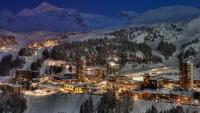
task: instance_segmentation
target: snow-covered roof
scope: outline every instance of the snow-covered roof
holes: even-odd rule
[[[23,85],[15,84],[8,84],[9,86],[17,88],[22,86]]]
[[[0,85],[4,85],[16,88],[23,86],[18,84],[5,83],[0,83]]]
[[[87,86],[91,86],[91,84],[87,83],[79,83],[76,82],[72,83],[67,83],[67,85],[71,85],[77,87]]]
[[[178,81],[179,80],[179,76],[177,75],[172,75],[162,74],[164,75],[157,76],[150,78],[153,80],[164,80],[165,79],[174,81]]]
[[[147,92],[153,94],[166,94],[167,95],[172,94],[177,95],[188,96],[192,96],[192,92],[186,91],[176,91],[165,89],[158,89],[156,90],[147,89],[143,90],[135,91],[137,92],[142,92],[140,93],[145,92]]]
[[[0,83],[4,83],[10,80],[11,77],[9,76],[0,76]]]
[[[39,86],[51,89],[57,89],[61,87],[61,85],[59,84],[40,84]]]

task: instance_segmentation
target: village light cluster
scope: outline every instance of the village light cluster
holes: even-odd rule
[[[49,40],[38,43],[35,43],[28,45],[28,48],[35,49],[48,48],[55,47],[53,46],[59,45],[60,41],[59,43],[59,40],[55,39],[49,39]]]
[[[10,78],[6,81],[2,82],[0,86],[1,92],[1,98],[10,98],[13,96],[23,96],[24,94],[28,94],[38,96],[42,96],[49,95],[60,92],[65,93],[72,93],[79,94],[88,93],[94,95],[101,95],[105,93],[110,90],[114,89],[115,93],[119,99],[126,93],[136,101],[142,100],[162,102],[171,102],[180,104],[199,105],[199,103],[194,103],[195,99],[193,96],[194,93],[200,93],[197,89],[200,88],[198,84],[200,83],[198,80],[193,80],[193,63],[184,61],[180,62],[179,71],[179,76],[178,80],[174,80],[169,78],[163,78],[159,76],[166,72],[170,72],[170,68],[165,67],[158,69],[152,69],[151,72],[143,74],[142,73],[136,74],[135,73],[128,75],[120,75],[118,72],[120,65],[119,63],[120,59],[116,56],[110,56],[107,61],[107,65],[103,66],[88,66],[86,57],[77,57],[75,61],[68,62],[61,60],[54,60],[48,59],[42,64],[46,67],[51,68],[61,68],[64,70],[60,73],[54,73],[50,74],[48,73],[43,76],[39,76],[39,72],[35,71],[16,69],[11,73]]]

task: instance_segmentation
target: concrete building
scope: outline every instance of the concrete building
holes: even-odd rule
[[[87,77],[88,76],[93,76],[99,78],[105,77],[106,73],[106,68],[99,66],[87,66],[85,71],[84,69],[84,71]]]
[[[179,83],[182,88],[186,90],[190,90],[193,89],[193,80],[194,68],[194,64],[192,62],[188,61],[183,61],[185,62],[180,62],[179,67]]]
[[[119,58],[115,56],[111,57],[110,56],[107,60],[107,74],[114,75],[118,75],[119,74],[118,71],[120,66],[119,63]]]
[[[76,72],[77,76],[84,76],[84,70],[86,70],[86,64],[87,66],[86,58],[84,57],[80,57],[79,59],[79,56],[76,60]]]
[[[3,92],[0,88],[0,105],[1,103],[2,101],[3,103]]]

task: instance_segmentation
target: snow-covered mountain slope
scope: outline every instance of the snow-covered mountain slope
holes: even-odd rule
[[[79,113],[80,107],[83,102],[90,97],[86,94],[81,95],[77,94],[60,94],[62,95],[56,94],[56,95],[44,96],[39,97],[27,96],[28,103],[28,109],[24,112],[27,113]],[[90,96],[93,98],[94,106],[97,106],[98,102],[99,102],[100,96]]]
[[[53,11],[59,11],[63,10],[63,8],[59,8],[51,4],[46,2],[42,2],[40,5],[33,9],[25,9],[21,11],[16,15],[21,16],[31,16],[39,14],[46,12]]]
[[[44,2],[35,8],[31,9],[25,9],[21,11],[17,14],[16,15],[12,13],[9,11],[4,11],[0,13],[1,14],[0,19],[0,26],[6,29],[14,31],[24,31],[22,32],[31,31],[81,31],[87,31],[93,29],[101,28],[104,27],[113,26],[116,24],[111,19],[102,15],[94,14],[88,14],[82,13],[77,10],[74,9],[60,8],[49,3]]]
[[[151,49],[151,53],[156,56],[157,56],[162,59],[162,63],[165,65],[169,66],[178,67],[179,61],[178,57],[183,51],[185,59],[189,58],[194,62],[197,68],[198,71],[200,67],[200,32],[199,34],[200,19],[198,18],[184,24],[177,23],[175,24],[166,24],[168,23],[162,24],[142,25],[125,27],[113,29],[98,31],[87,33],[83,35],[79,35],[73,36],[68,38],[67,41],[81,41],[85,40],[86,41],[90,39],[102,38],[102,39],[106,37],[109,39],[114,38],[123,38],[128,39],[128,41],[139,44],[147,44]],[[140,58],[144,58],[145,56],[144,50],[143,52],[138,49],[137,51],[134,51],[127,53],[127,57],[134,56],[136,56]],[[134,66],[138,64],[128,64],[131,65],[127,67],[136,67]],[[138,66],[143,68],[143,64],[139,64]],[[198,76],[198,73],[195,73],[195,76]]]
[[[188,23],[188,27],[187,25],[188,29],[188,30],[196,32],[199,32],[200,30],[200,17],[198,18],[197,18]]]
[[[55,39],[55,38],[59,39],[61,37],[67,35],[64,33],[50,32],[46,31],[42,31],[30,32],[26,33],[14,32],[2,29],[0,29],[0,35],[3,35],[14,36],[17,42],[17,48],[19,48],[27,46],[29,44],[33,44],[31,43],[43,41],[50,39]]]
[[[86,40],[99,38],[103,38],[107,37],[108,39],[117,38],[126,38],[130,41],[137,44],[144,44],[148,45],[151,49],[151,53],[156,56],[162,59],[162,63],[172,66],[178,66],[178,57],[182,51],[183,52],[186,53],[185,58],[191,57],[192,60],[196,62],[197,67],[200,67],[200,50],[200,40],[200,32],[199,34],[200,19],[198,18],[184,24],[178,23],[172,24],[164,23],[160,24],[142,25],[134,25],[126,27],[118,27],[116,28],[99,30],[95,30],[91,32],[68,36],[69,37],[62,40],[63,41],[82,41]],[[23,45],[35,41],[40,41],[41,39],[50,38],[60,38],[62,35],[62,33],[50,32],[38,31],[40,32],[22,33],[18,33],[10,32],[2,29],[0,33],[4,33],[16,36],[16,39],[21,43],[25,43],[21,45]],[[128,56],[136,56],[141,58],[145,58],[145,53],[140,50],[136,51],[132,51],[131,53],[127,53]],[[103,18],[98,21],[100,21],[104,18],[108,18],[107,17],[98,15],[94,15],[81,13],[82,17],[87,18],[92,18],[94,17]],[[166,48],[158,47],[160,46],[167,46]],[[71,14],[75,13],[71,10]],[[163,43],[160,42],[165,42]]]
[[[12,32],[7,30],[0,29],[0,35],[3,35],[14,36],[17,42],[17,45],[20,47],[27,45],[29,42],[30,44],[30,40],[23,35],[19,33]]]
[[[27,103],[28,107],[24,113],[79,113],[80,107],[83,102],[90,97],[86,94],[63,94],[60,95],[58,94],[56,95],[32,97],[34,96],[26,96],[27,98]],[[168,103],[157,102],[149,101],[144,101],[140,100],[142,101],[135,101],[133,107],[132,113],[144,113],[150,108],[151,108],[153,104],[156,108],[157,108],[158,112],[165,110],[168,110],[176,106],[180,106],[178,104]],[[199,107],[197,106],[182,105],[182,106],[185,111],[188,109],[189,111],[189,113],[191,113],[194,111],[199,111]],[[91,96],[93,100],[95,109],[95,111],[97,107],[100,100],[100,96]],[[141,107],[142,106],[144,107]]]
[[[176,46],[176,49],[174,53],[170,56],[168,60],[172,59],[172,60],[179,55],[181,51],[186,51],[186,52],[193,47],[197,52],[199,47],[198,48],[199,43],[188,43],[193,41],[194,40],[199,39],[200,35],[200,33],[198,32],[200,24],[200,19],[198,18],[191,21],[186,24],[182,24],[178,23],[174,24],[169,24],[165,23],[161,24],[141,25],[135,25],[127,27],[120,27],[111,29],[95,30],[91,32],[76,35],[68,36],[69,37],[63,40],[68,41],[81,41],[91,39],[108,37],[106,38],[126,38],[131,41],[139,44],[141,43],[145,43],[149,45],[152,49],[152,53],[157,56],[160,56],[163,60],[164,62],[166,56],[164,56],[157,50],[159,45],[161,41],[169,43],[171,43]],[[1,35],[2,34],[7,34],[13,36],[15,36],[19,43],[19,45],[25,45],[32,42],[37,41],[45,40],[45,38],[59,38],[63,35],[61,33],[42,31],[26,33],[17,33],[11,32],[4,30],[0,30]],[[96,22],[94,21],[91,23],[96,24],[108,17],[104,17],[106,16],[87,14],[81,13],[81,16],[87,20],[88,20],[88,26],[91,20],[92,21],[92,18],[102,18]],[[73,10],[70,14],[74,14],[77,11]],[[136,55],[142,56],[141,55],[140,50]],[[64,10],[62,9],[55,9],[58,10]],[[182,47],[184,45],[187,47]],[[102,26],[104,26],[103,23]]]
[[[122,26],[132,24],[147,24],[151,23],[170,22],[183,22],[188,21],[199,16],[200,16],[200,9],[198,8],[187,6],[180,6],[162,7],[158,9],[150,10],[143,13],[136,13],[133,11],[123,11],[119,14],[118,15],[113,17],[109,17],[98,14],[87,14],[79,11],[75,9],[61,8],[46,2],[44,2],[32,9],[28,9],[28,8],[22,10],[16,14],[13,13],[7,10],[1,11],[0,14],[0,28],[3,28],[8,30],[24,32],[37,31],[55,31],[59,32],[68,31],[90,31],[95,29],[110,28],[118,26]]]
[[[139,16],[135,19],[134,19],[133,23],[143,23],[141,24],[148,23],[153,23],[170,22],[182,22],[189,21],[199,16],[200,14],[200,9],[198,8],[187,6],[178,5],[176,6],[166,7],[162,7],[158,9],[155,9],[147,11]]]

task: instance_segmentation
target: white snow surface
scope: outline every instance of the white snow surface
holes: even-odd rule
[[[148,101],[140,100],[142,101],[136,101],[134,104],[133,112],[131,113],[145,113],[148,109],[152,107],[152,105],[156,107],[158,111],[158,112],[171,109],[173,107],[180,106],[179,104],[167,103],[162,102]],[[200,107],[198,106],[197,106],[181,105],[186,112],[187,108],[189,111],[189,113],[192,113],[194,111],[199,111],[196,113],[200,113]]]
[[[44,96],[35,97],[31,96],[27,96],[28,102],[28,109],[23,113],[79,113],[80,107],[83,102],[90,97],[86,94],[52,94],[54,95]],[[91,96],[93,100],[94,104],[94,106],[97,106],[98,102],[99,102],[100,96]]]
[[[80,107],[83,102],[88,98],[89,98],[89,95],[85,94],[52,94],[54,95],[44,96],[40,96],[36,97],[30,96],[26,96],[27,99],[28,97],[28,108],[24,113],[65,113],[79,113]],[[141,100],[139,101],[135,101],[132,113],[144,113],[150,108],[151,108],[153,104],[157,109],[159,111],[168,110],[172,108],[173,107],[179,106],[179,104],[167,103],[161,102],[147,101]],[[198,106],[181,105],[184,109],[184,110],[188,109],[189,111],[189,113],[191,113],[194,111],[200,111],[200,107]],[[101,97],[99,96],[94,96],[93,94],[92,98],[94,103],[95,109],[95,111],[97,107]]]

